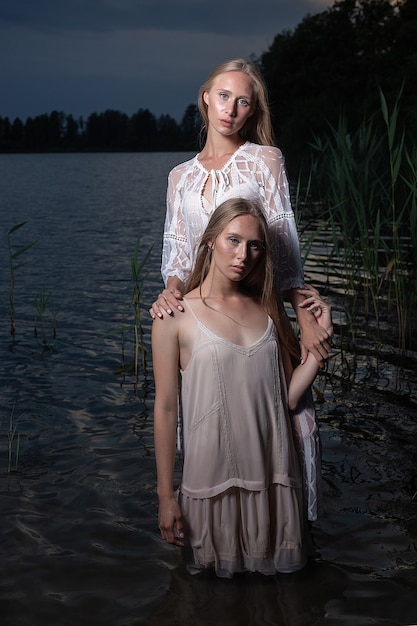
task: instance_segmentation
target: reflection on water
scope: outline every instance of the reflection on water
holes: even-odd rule
[[[304,626],[323,623],[324,608],[329,600],[340,598],[347,586],[347,576],[342,570],[330,564],[316,562],[309,565],[300,573],[268,577],[257,574],[239,576],[231,580],[215,580],[213,576],[206,575],[191,578],[183,568],[173,569],[170,593],[166,600],[148,622],[148,626],[156,626],[160,624],[183,624],[189,626],[196,624],[219,624],[219,626],[240,626],[244,624],[268,625],[273,624]]]
[[[189,577],[176,550],[161,543],[157,529],[152,422],[153,385],[151,367],[136,389],[133,376],[116,376],[124,351],[129,360],[133,350],[132,332],[120,330],[132,323],[130,261],[136,241],[140,235],[144,251],[155,244],[142,298],[145,309],[159,288],[159,247],[164,215],[165,180],[169,168],[187,155],[120,155],[0,155],[1,242],[0,267],[8,268],[6,231],[16,222],[32,219],[19,233],[19,243],[40,239],[16,274],[16,344],[12,345],[9,333],[7,272],[3,272],[0,284],[0,501],[2,520],[0,603],[2,626],[156,625],[255,625],[310,626],[316,624],[356,626],[368,624],[404,626],[417,623],[416,587],[417,492],[415,439],[417,420],[417,354],[411,351],[401,363],[387,331],[377,354],[367,327],[358,320],[358,338],[355,353],[341,349],[345,323],[343,313],[336,311],[338,325],[330,376],[320,376],[315,387],[322,434],[325,488],[325,515],[311,527],[316,556],[302,573],[270,577],[244,575],[227,582],[208,575]],[[34,295],[46,287],[57,322],[57,337],[53,338],[48,314],[44,331],[34,338]],[[319,245],[314,251],[314,265],[308,265],[309,278],[328,291],[328,274],[322,270]],[[21,435],[17,472],[7,473],[12,414],[15,437],[11,443],[15,461],[17,434]],[[328,292],[337,304],[339,285]],[[145,313],[144,328],[149,339],[150,321]]]

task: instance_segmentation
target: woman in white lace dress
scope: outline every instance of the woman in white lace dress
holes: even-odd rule
[[[188,282],[183,300],[183,313],[162,321],[156,316],[152,331],[152,348],[156,390],[154,414],[155,449],[158,475],[159,526],[163,539],[169,543],[186,547],[186,563],[191,574],[213,566],[218,576],[229,577],[238,572],[285,573],[297,571],[306,564],[306,547],[301,474],[294,445],[288,408],[295,410],[302,395],[316,376],[320,364],[310,352],[304,364],[293,366],[299,352],[295,337],[281,321],[274,275],[269,229],[260,204],[244,199],[234,198],[224,202],[213,212],[197,252],[195,267]],[[178,365],[181,372],[181,402],[184,430],[184,458],[181,485],[175,495],[173,481],[178,403]],[[321,300],[316,290],[308,286],[299,292],[303,297],[303,307],[314,312],[327,337],[332,335],[331,308]]]
[[[303,299],[298,290],[304,283],[303,270],[294,215],[291,207],[288,183],[282,153],[273,144],[272,130],[265,86],[257,68],[251,63],[237,58],[215,68],[199,91],[199,106],[206,133],[206,141],[200,153],[190,160],[175,167],[169,174],[167,196],[167,209],[163,241],[162,274],[166,287],[150,311],[153,318],[183,310],[182,301],[184,286],[192,268],[199,240],[214,209],[223,201],[232,197],[243,197],[261,202],[272,235],[275,266],[279,276],[279,290],[294,307],[300,331],[302,361],[310,351],[322,366],[331,349],[327,336],[312,314],[300,305]],[[307,391],[303,408],[293,416],[294,431],[303,469],[308,519],[316,519],[320,506],[320,441],[311,394]]]

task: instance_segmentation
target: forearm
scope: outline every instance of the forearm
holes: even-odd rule
[[[298,324],[301,330],[305,329],[307,327],[312,324],[315,324],[316,322],[314,315],[308,310],[299,306],[305,300],[305,296],[299,293],[299,288],[293,288],[286,291],[284,295],[286,300],[290,302],[295,312]]]
[[[311,353],[309,353],[306,361],[295,368],[292,375],[288,390],[288,406],[291,411],[295,411],[300,400],[303,395],[316,378],[319,368],[319,363]]]
[[[173,480],[174,474],[175,452],[175,440],[177,417],[177,411],[160,412],[157,408],[155,411],[155,449],[157,468],[157,491],[159,502],[158,523],[162,538],[169,543],[181,547],[185,544],[183,542],[184,534],[180,508],[174,492]]]
[[[156,406],[154,416],[154,432],[155,452],[157,471],[157,493],[159,498],[170,497],[173,495],[173,482],[176,447],[177,411],[166,411],[160,410]]]
[[[320,306],[313,306],[311,299],[312,292],[316,298],[320,298],[319,293],[315,289],[308,285],[303,289],[293,289],[288,292],[288,296],[292,304],[297,317],[297,320],[300,331],[300,342],[303,361],[307,360],[307,355],[310,351],[318,361],[320,366],[323,366],[331,350],[328,331],[319,320],[322,302],[320,300]]]
[[[331,312],[331,307],[321,299],[319,293],[312,286],[306,286],[299,295],[304,298],[302,302],[297,305],[301,315],[304,309],[312,315],[317,330],[322,333],[325,339],[324,343],[325,349],[325,359],[330,354],[331,348],[331,337],[333,333],[333,328]],[[317,374],[319,367],[323,365],[323,354],[316,350],[307,353],[300,364],[293,372],[289,386],[288,397],[289,395],[289,409],[295,410],[299,401],[304,393],[313,382]]]

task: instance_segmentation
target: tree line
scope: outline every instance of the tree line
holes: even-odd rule
[[[163,115],[157,118],[147,109],[139,109],[137,113],[130,116],[116,110],[107,110],[101,113],[92,113],[85,122],[82,117],[75,119],[72,115],[57,111],[27,119],[24,123],[17,117],[12,123],[8,118],[0,118],[0,152],[7,152],[113,151],[147,151],[194,150],[196,145],[196,137],[201,124],[197,105],[189,105],[180,123],[168,115]]]
[[[417,125],[417,0],[338,0],[329,9],[312,16],[308,14],[294,30],[285,30],[277,35],[269,48],[256,60],[267,84],[276,139],[289,160],[295,163],[304,154],[309,143],[329,130],[329,124],[336,124],[342,114],[345,118],[347,129],[355,129],[363,118],[377,111],[381,89],[391,106],[401,96],[401,122],[415,137]],[[56,111],[22,121],[18,117],[14,121],[0,117],[0,152],[76,151],[145,151],[196,150],[202,122],[196,104],[189,104],[180,123],[168,115],[156,117],[147,109],[139,109],[132,117],[113,109],[91,114],[87,120]]]

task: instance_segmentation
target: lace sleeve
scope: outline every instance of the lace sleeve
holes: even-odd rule
[[[167,205],[163,238],[161,272],[165,287],[170,276],[176,276],[185,283],[190,271],[191,264],[186,225],[182,212],[181,183],[175,168],[170,173],[168,177],[168,182],[166,204]]]
[[[291,206],[288,182],[282,153],[276,148],[266,148],[263,160],[265,167],[263,174],[263,184],[264,202],[271,231],[275,262],[279,277],[281,293],[292,288],[302,287],[304,283],[303,269],[298,235],[293,211]]]

